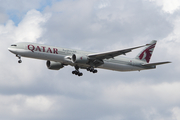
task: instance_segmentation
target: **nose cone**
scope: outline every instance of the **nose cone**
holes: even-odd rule
[[[8,49],[11,53],[12,49],[11,46],[10,48],[9,46]]]
[[[8,49],[11,53],[11,47],[8,47]]]
[[[9,47],[8,50],[13,53],[15,53],[15,48]]]

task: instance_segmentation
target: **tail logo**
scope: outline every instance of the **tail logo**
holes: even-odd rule
[[[152,55],[152,53],[156,44],[154,44],[150,46],[146,49],[139,55],[139,59],[147,62],[148,64]]]

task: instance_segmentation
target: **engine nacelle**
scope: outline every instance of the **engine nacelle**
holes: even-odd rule
[[[83,55],[80,55],[76,54],[78,55],[74,54],[72,56],[72,61],[75,63],[84,63],[84,64],[89,62],[89,61],[88,57]]]
[[[62,64],[63,63],[51,61],[48,60],[46,63],[47,68],[53,70],[58,70],[64,67]]]

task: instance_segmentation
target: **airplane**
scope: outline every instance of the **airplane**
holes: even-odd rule
[[[18,57],[18,63],[22,63],[21,57],[25,57],[37,59],[46,60],[46,65],[48,69],[53,70],[57,70],[61,69],[65,66],[69,65],[74,67],[76,69],[71,73],[76,75],[81,76],[84,74],[78,70],[81,69],[85,69],[93,73],[97,73],[98,72],[96,68],[98,68],[116,71],[138,71],[151,69],[155,69],[157,65],[172,63],[168,61],[164,62],[149,63],[154,49],[157,41],[156,40],[152,40],[149,44],[141,45],[143,46],[134,47],[126,49],[98,53],[88,52],[78,50],[63,48],[50,46],[34,43],[26,42],[22,42],[14,44],[11,45],[11,46],[7,49]],[[121,55],[125,55],[135,49],[142,48],[140,47],[144,47],[144,49],[134,58],[130,58],[119,56]]]

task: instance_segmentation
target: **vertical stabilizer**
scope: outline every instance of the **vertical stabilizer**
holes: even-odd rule
[[[140,53],[136,56],[136,59],[149,63],[151,57],[154,49],[157,41],[155,40],[151,41]]]

